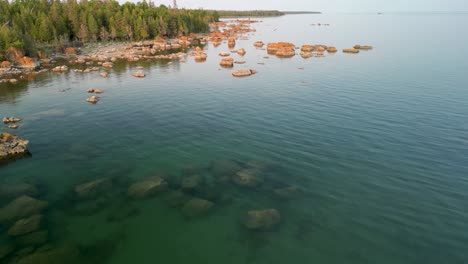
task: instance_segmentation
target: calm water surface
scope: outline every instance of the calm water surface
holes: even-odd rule
[[[247,51],[244,68],[256,69],[259,73],[249,78],[234,79],[229,70],[219,68],[219,52],[228,51],[227,44],[206,47],[209,56],[207,63],[195,63],[191,57],[186,63],[140,62],[116,65],[106,80],[93,74],[67,73],[62,75],[47,73],[28,83],[0,86],[0,116],[20,116],[25,119],[15,133],[30,140],[32,156],[0,167],[0,184],[13,184],[27,181],[41,187],[40,198],[50,203],[46,216],[50,245],[75,244],[96,263],[237,263],[467,263],[468,256],[468,53],[463,25],[468,25],[468,15],[433,14],[331,15],[299,15],[263,19],[249,39],[238,41],[236,48],[244,47]],[[177,189],[181,178],[192,171],[205,178],[201,191],[191,194],[214,201],[215,205],[208,215],[195,218],[186,218],[179,208],[169,206],[164,193],[148,200],[131,200],[124,194],[128,185],[139,179],[161,173],[166,173],[171,189]],[[257,50],[251,45],[255,40],[334,45],[340,49],[359,44],[374,45],[374,50],[355,55],[339,53],[305,60],[298,56],[290,59],[264,58],[266,51]],[[242,166],[254,161],[266,164],[264,184],[256,189],[240,188],[229,182],[220,183],[216,179],[211,166],[222,160],[231,160]],[[240,217],[246,210],[276,207],[282,215],[282,223],[271,232],[251,232],[242,227]],[[95,200],[77,201],[73,197],[73,185],[101,178],[112,178],[118,181]],[[300,189],[293,199],[283,199],[274,194],[274,188],[296,186]],[[96,106],[85,102],[89,86],[106,90]],[[147,77],[140,80],[131,76],[138,66],[144,66]],[[4,227],[0,231],[0,243],[9,243]],[[312,26],[313,23],[329,23],[331,26]]]

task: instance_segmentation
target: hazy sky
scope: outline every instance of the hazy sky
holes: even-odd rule
[[[445,12],[456,11],[468,11],[468,0],[234,0],[176,0],[179,7],[193,8],[214,9],[245,10],[261,9],[278,10],[299,10],[333,12],[373,12],[377,11],[388,12],[397,11],[395,12],[414,11],[441,11]],[[172,5],[173,0],[152,0],[157,4]]]

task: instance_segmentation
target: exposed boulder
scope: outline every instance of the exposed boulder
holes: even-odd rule
[[[8,123],[14,123],[19,122],[23,119],[15,117],[14,117],[3,117],[3,120],[2,118],[3,123],[7,124]]]
[[[276,226],[281,222],[281,216],[278,210],[274,209],[266,209],[264,210],[254,210],[248,211],[244,217],[243,216],[242,222],[247,229],[262,231],[267,231],[272,229]]]
[[[12,134],[6,133],[1,133],[0,136],[0,159],[6,158],[17,155],[28,153],[28,147],[29,141],[21,138]]]
[[[334,53],[338,51],[336,47],[330,46],[328,48],[327,46],[327,51],[330,53]]]
[[[36,61],[29,57],[25,56],[17,60],[18,66],[19,67],[25,69],[34,69],[38,67],[39,66],[36,62]]]
[[[13,236],[17,236],[24,235],[30,233],[39,229],[43,218],[43,216],[38,214],[37,215],[33,215],[27,218],[24,218],[17,221],[15,223],[8,231],[8,235]]]
[[[307,45],[303,45],[301,48],[301,51],[304,52],[310,52],[314,51],[314,46],[306,44]]]
[[[263,183],[263,178],[259,176],[258,175],[258,171],[254,169],[244,169],[239,171],[235,174],[232,177],[233,182],[239,186],[253,188],[258,186]]]
[[[274,55],[277,54],[278,51],[281,50],[281,53],[284,54],[289,53],[295,49],[295,45],[293,43],[285,42],[280,42],[276,43],[268,43],[267,46],[267,50],[268,54]]]
[[[193,198],[187,202],[182,209],[182,211],[186,216],[190,217],[194,217],[203,215],[207,213],[214,205],[214,203],[210,201],[204,199],[198,198]]]
[[[225,67],[233,67],[234,59],[232,58],[223,58],[220,62],[220,66]]]
[[[11,47],[6,51],[5,56],[5,58],[9,61],[17,61],[21,59],[21,58],[25,56],[25,52],[24,50],[20,48]]]
[[[220,51],[219,56],[225,57],[230,56],[230,53],[228,52],[221,52]]]
[[[17,198],[8,204],[4,207],[0,209],[0,223],[8,222],[13,221],[33,215],[41,213],[48,205],[49,203],[24,195]]]
[[[92,96],[86,99],[86,101],[90,103],[95,104],[99,102],[100,98],[96,96]]]
[[[103,64],[102,62],[102,66],[106,68],[112,68],[114,66],[112,62],[104,62]]]
[[[136,72],[132,74],[134,77],[141,78],[145,77],[145,74],[141,72]]]
[[[265,44],[261,41],[256,41],[254,44],[255,47],[262,48],[264,45]]]
[[[352,48],[356,49],[360,50],[358,49],[365,50],[369,50],[373,49],[373,47],[368,45],[356,45]]]
[[[60,66],[58,66],[52,69],[53,72],[57,72],[59,73],[64,72],[68,72],[69,70],[68,66],[64,65]]]
[[[351,48],[347,48],[349,49],[343,49],[343,53],[355,53],[353,54],[359,53],[359,50],[357,49]]]
[[[248,69],[242,69],[234,71],[233,70],[232,75],[235,77],[244,77],[252,75],[257,73],[257,71],[256,70]]]
[[[9,68],[11,67],[11,63],[8,61],[3,61],[1,62],[0,63],[0,68]]]
[[[91,88],[87,89],[88,94],[89,93],[93,93],[100,94],[104,92],[103,90],[95,88]]]
[[[151,177],[135,183],[133,184],[128,188],[127,195],[132,198],[139,199],[147,198],[152,196],[162,191],[166,190],[168,185],[164,178],[157,176],[153,177]]]
[[[240,48],[242,49],[238,49],[236,52],[237,54],[242,56],[246,54],[246,52],[244,48]]]

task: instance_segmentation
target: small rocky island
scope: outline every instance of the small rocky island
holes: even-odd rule
[[[8,133],[0,133],[0,160],[6,159],[12,157],[23,155],[28,153],[28,147],[29,141],[21,138],[15,135]]]

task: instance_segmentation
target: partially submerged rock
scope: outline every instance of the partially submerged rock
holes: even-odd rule
[[[103,72],[99,73],[99,77],[100,76],[104,78],[108,77],[108,73],[106,72]]]
[[[12,221],[27,217],[32,215],[41,213],[48,205],[49,203],[24,195],[17,198],[8,204],[4,207],[0,209],[0,223]]]
[[[278,210],[274,209],[266,209],[264,210],[254,210],[248,211],[244,217],[243,216],[242,222],[247,229],[262,231],[267,231],[272,229],[276,226],[281,222],[281,216]]]
[[[6,158],[14,156],[23,154],[28,153],[28,147],[29,141],[21,138],[15,135],[8,133],[1,133],[0,136],[0,159]]]
[[[52,69],[53,72],[68,72],[69,70],[68,66],[64,65],[60,66],[58,66]]]
[[[246,54],[246,52],[244,48],[240,48],[242,49],[238,49],[236,52],[237,54],[242,56]]]
[[[234,59],[232,58],[223,58],[220,62],[220,66],[225,67],[233,67],[234,61]]]
[[[74,191],[78,198],[83,199],[88,199],[93,198],[99,195],[100,193],[105,192],[106,189],[110,187],[111,183],[108,179],[99,179],[80,184],[76,186],[75,185]]]
[[[356,45],[352,48],[356,49],[365,50],[369,50],[373,49],[373,47],[369,45]]]
[[[152,196],[158,193],[159,192],[166,190],[166,189],[168,185],[165,179],[161,177],[157,176],[153,177],[151,177],[135,183],[133,184],[128,188],[127,195],[132,198],[139,199],[147,198]]]
[[[182,209],[182,211],[186,216],[190,217],[194,217],[203,215],[207,213],[214,205],[214,203],[210,201],[204,199],[198,198],[192,198],[191,200],[186,203]]]
[[[89,93],[93,93],[100,94],[104,92],[103,90],[95,88],[91,88],[87,89],[88,94]]]
[[[301,48],[301,51],[304,52],[310,52],[314,51],[314,46],[306,44],[307,45],[303,45]]]
[[[254,44],[254,46],[260,48],[264,46],[264,43],[261,41],[256,41]]]
[[[102,66],[106,68],[112,68],[114,66],[112,62],[104,62],[103,64],[102,62]]]
[[[267,50],[268,54],[274,55],[278,55],[278,50],[280,53],[279,57],[287,57],[294,56],[295,52],[294,53],[295,47],[296,46],[292,43],[286,42],[280,42],[276,43],[268,43],[267,46]]]
[[[338,51],[336,47],[330,46],[328,48],[327,46],[327,51],[330,53],[334,53]]]
[[[136,72],[131,75],[138,78],[142,78],[145,77],[145,74],[141,72]]]
[[[263,182],[263,178],[258,175],[258,171],[254,169],[244,169],[239,171],[235,174],[232,177],[233,182],[239,186],[253,188],[258,186]]]
[[[239,70],[233,71],[232,74],[234,77],[244,77],[252,75],[257,73],[257,71],[250,69],[241,69]]]
[[[8,128],[11,129],[17,129],[20,127],[17,125],[8,125]]]
[[[355,53],[353,54],[359,53],[359,50],[358,49],[350,48],[348,49],[343,49],[343,53]]]
[[[97,104],[95,103],[99,102],[100,98],[96,96],[92,96],[86,99],[86,101],[90,103]]]
[[[220,51],[219,56],[225,57],[230,56],[230,53],[228,52],[221,52]]]
[[[15,223],[8,231],[8,235],[13,236],[17,236],[24,235],[30,233],[39,229],[43,218],[43,216],[38,214],[37,215],[33,215],[27,218],[24,218],[17,221]]]
[[[14,117],[3,117],[3,120],[2,118],[3,123],[7,124],[8,123],[14,123],[19,122],[23,119],[15,117]]]

